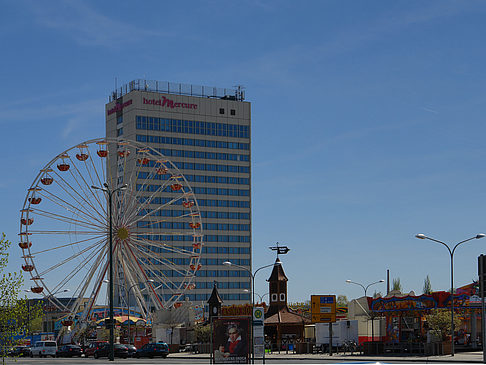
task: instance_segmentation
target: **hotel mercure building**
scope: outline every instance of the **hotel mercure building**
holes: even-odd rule
[[[227,89],[144,80],[134,80],[114,91],[105,109],[107,137],[125,139],[140,142],[160,152],[178,168],[190,184],[199,205],[204,235],[200,261],[201,269],[196,273],[195,288],[185,293],[185,298],[195,302],[207,301],[216,282],[221,296],[226,304],[241,304],[249,301],[251,280],[248,270],[251,271],[251,103],[244,101],[244,95],[240,88]],[[223,265],[224,261],[229,261],[244,268]]]

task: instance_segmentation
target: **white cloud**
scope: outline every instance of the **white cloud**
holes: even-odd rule
[[[100,13],[82,1],[63,0],[59,2],[30,2],[30,9],[34,14],[36,21],[43,26],[53,29],[61,31],[74,38],[76,42],[83,45],[113,47],[117,47],[123,43],[138,41],[141,37],[154,36],[164,37],[170,34],[137,28],[129,23],[115,20],[105,15]]]

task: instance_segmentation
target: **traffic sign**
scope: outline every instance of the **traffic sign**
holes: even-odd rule
[[[336,295],[311,295],[311,312],[312,322],[317,323],[330,323],[336,321]]]

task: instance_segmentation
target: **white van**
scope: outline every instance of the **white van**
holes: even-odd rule
[[[47,341],[39,341],[34,344],[35,345],[31,347],[31,357],[37,356],[42,357],[50,356],[55,357],[56,357],[57,349],[58,349],[56,341],[49,341],[45,340]]]

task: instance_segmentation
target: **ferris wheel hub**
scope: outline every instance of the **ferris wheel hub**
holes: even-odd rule
[[[129,232],[127,228],[125,227],[122,227],[118,228],[116,233],[117,237],[121,240],[126,240],[129,236]]]

